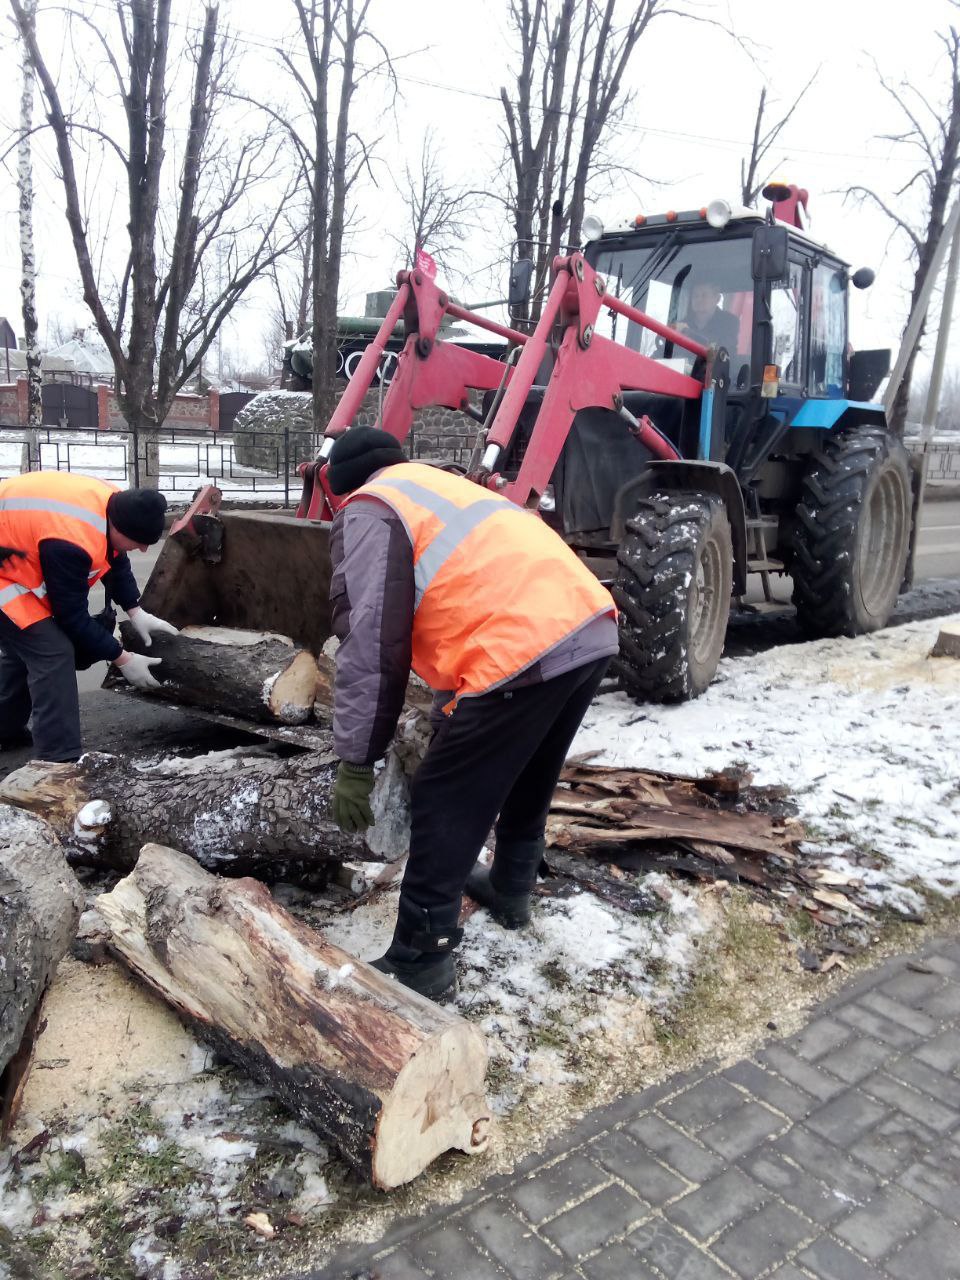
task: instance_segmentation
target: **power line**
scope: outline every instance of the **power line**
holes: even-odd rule
[[[476,100],[501,104],[500,94],[466,87],[394,70],[389,71],[380,66],[357,62],[356,66],[367,74],[400,81],[413,85]],[[751,139],[738,139],[671,129],[639,123],[621,122],[618,127],[622,130],[642,135],[648,134],[698,146],[722,147],[740,152],[750,147]],[[789,154],[884,165],[897,164],[905,166],[913,163],[909,157],[873,156],[858,152],[796,146],[784,142],[781,149]],[[240,29],[227,28],[221,34],[241,45],[289,57],[306,59],[307,55],[302,50],[290,49]],[[193,35],[201,34],[204,27],[170,16],[170,25]],[[116,13],[115,8],[104,0],[86,0],[86,7]],[[561,109],[556,113],[571,120],[583,120],[586,112]],[[541,116],[552,114],[549,110],[531,102],[530,110]]]

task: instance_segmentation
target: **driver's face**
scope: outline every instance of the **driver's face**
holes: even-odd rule
[[[705,319],[709,317],[719,304],[721,293],[711,284],[698,284],[693,287],[691,298],[691,309],[696,316]]]

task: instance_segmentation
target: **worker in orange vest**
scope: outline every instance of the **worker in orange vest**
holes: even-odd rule
[[[158,491],[137,489],[122,491],[104,481],[79,474],[40,471],[0,480],[0,749],[30,742],[27,724],[32,715],[32,739],[36,758],[54,761],[76,760],[81,752],[79,699],[74,669],[102,660],[114,662],[130,684],[142,689],[160,687],[151,670],[161,660],[126,651],[113,634],[113,614],[108,629],[88,613],[89,588],[101,578],[112,599],[126,611],[136,632],[148,647],[154,632],[176,632],[176,628],[143,610],[127,552],[142,550],[162,538],[166,500]]]
[[[373,965],[419,992],[439,1000],[456,989],[453,950],[463,936],[458,924],[463,889],[507,928],[519,928],[530,920],[531,896],[543,856],[546,815],[569,747],[618,645],[616,611],[611,596],[556,533],[535,515],[457,475],[406,460],[395,437],[375,428],[358,427],[340,437],[331,451],[327,477],[334,494],[348,495],[331,526],[332,626],[340,641],[336,656],[334,739],[340,762],[333,795],[333,814],[344,831],[364,830],[373,820],[370,802],[376,761],[384,755],[400,715],[411,668],[435,690],[435,735],[412,784],[410,848],[392,945]],[[476,860],[493,827],[497,843],[490,870]]]

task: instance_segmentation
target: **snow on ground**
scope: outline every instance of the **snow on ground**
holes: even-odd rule
[[[757,785],[784,785],[796,800],[814,844],[835,851],[832,863],[839,871],[854,863],[873,901],[910,911],[920,906],[912,882],[951,896],[960,892],[960,660],[928,657],[941,625],[960,620],[959,616],[912,623],[867,636],[816,641],[722,662],[716,682],[696,701],[675,706],[634,706],[621,695],[606,695],[594,703],[574,744],[574,752],[597,751],[602,762],[697,774],[736,764],[748,767]]]
[[[605,695],[593,705],[572,748],[605,763],[696,774],[738,764],[752,772],[755,783],[783,785],[797,801],[816,858],[863,881],[873,902],[911,911],[921,904],[917,889],[960,894],[960,661],[927,657],[943,620],[934,619],[855,639],[816,641],[723,662],[716,683],[697,701],[673,707],[637,706],[620,694]],[[308,1227],[323,1222],[340,1195],[337,1168],[314,1135],[287,1121],[252,1081],[212,1063],[162,1005],[109,967],[93,970],[70,961],[54,986],[38,1054],[51,1068],[31,1076],[19,1127],[0,1161],[0,1224],[19,1234],[46,1230],[83,1254],[92,1196],[112,1195],[122,1094],[129,1109],[123,1131],[137,1226],[125,1245],[137,1276],[176,1280],[179,1249],[164,1225],[169,1200],[136,1192],[136,1179],[175,1178],[182,1216],[222,1232],[234,1228],[249,1208],[269,1202],[264,1186],[282,1191],[273,1220],[292,1207]],[[643,881],[664,906],[650,915],[628,915],[585,892],[538,900],[531,928],[511,933],[478,910],[466,920],[456,1009],[486,1032],[491,1058],[488,1092],[495,1114],[539,1142],[546,1112],[558,1119],[647,1071],[657,1054],[651,1015],[667,1011],[692,978],[701,939],[716,927],[717,895],[682,880],[654,873]],[[290,886],[276,886],[276,895],[350,954],[370,961],[390,943],[396,911],[396,888],[339,913]],[[18,1166],[10,1156],[46,1125],[57,1135],[41,1155]],[[146,1047],[160,1045],[169,1073],[146,1079]],[[230,766],[231,752],[198,756],[194,767]],[[62,1158],[71,1150],[85,1167],[72,1186]],[[63,1017],[72,1020],[73,1038],[63,1034]],[[62,979],[75,985],[57,1000]],[[117,1020],[113,1033],[98,1017]],[[110,998],[102,983],[119,986]]]

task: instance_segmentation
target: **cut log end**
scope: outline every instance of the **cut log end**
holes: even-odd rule
[[[312,655],[302,650],[285,669],[270,677],[264,682],[263,700],[273,718],[283,724],[301,724],[310,719],[320,684],[318,666]]]
[[[930,653],[930,657],[941,657],[960,658],[960,625],[949,625],[941,628],[937,639]]]
[[[486,1051],[481,1034],[466,1022],[452,1025],[422,1044],[400,1073],[380,1114],[372,1168],[372,1182],[385,1190],[412,1180],[436,1158],[451,1148],[477,1155],[488,1146],[490,1119],[484,1093]]]

